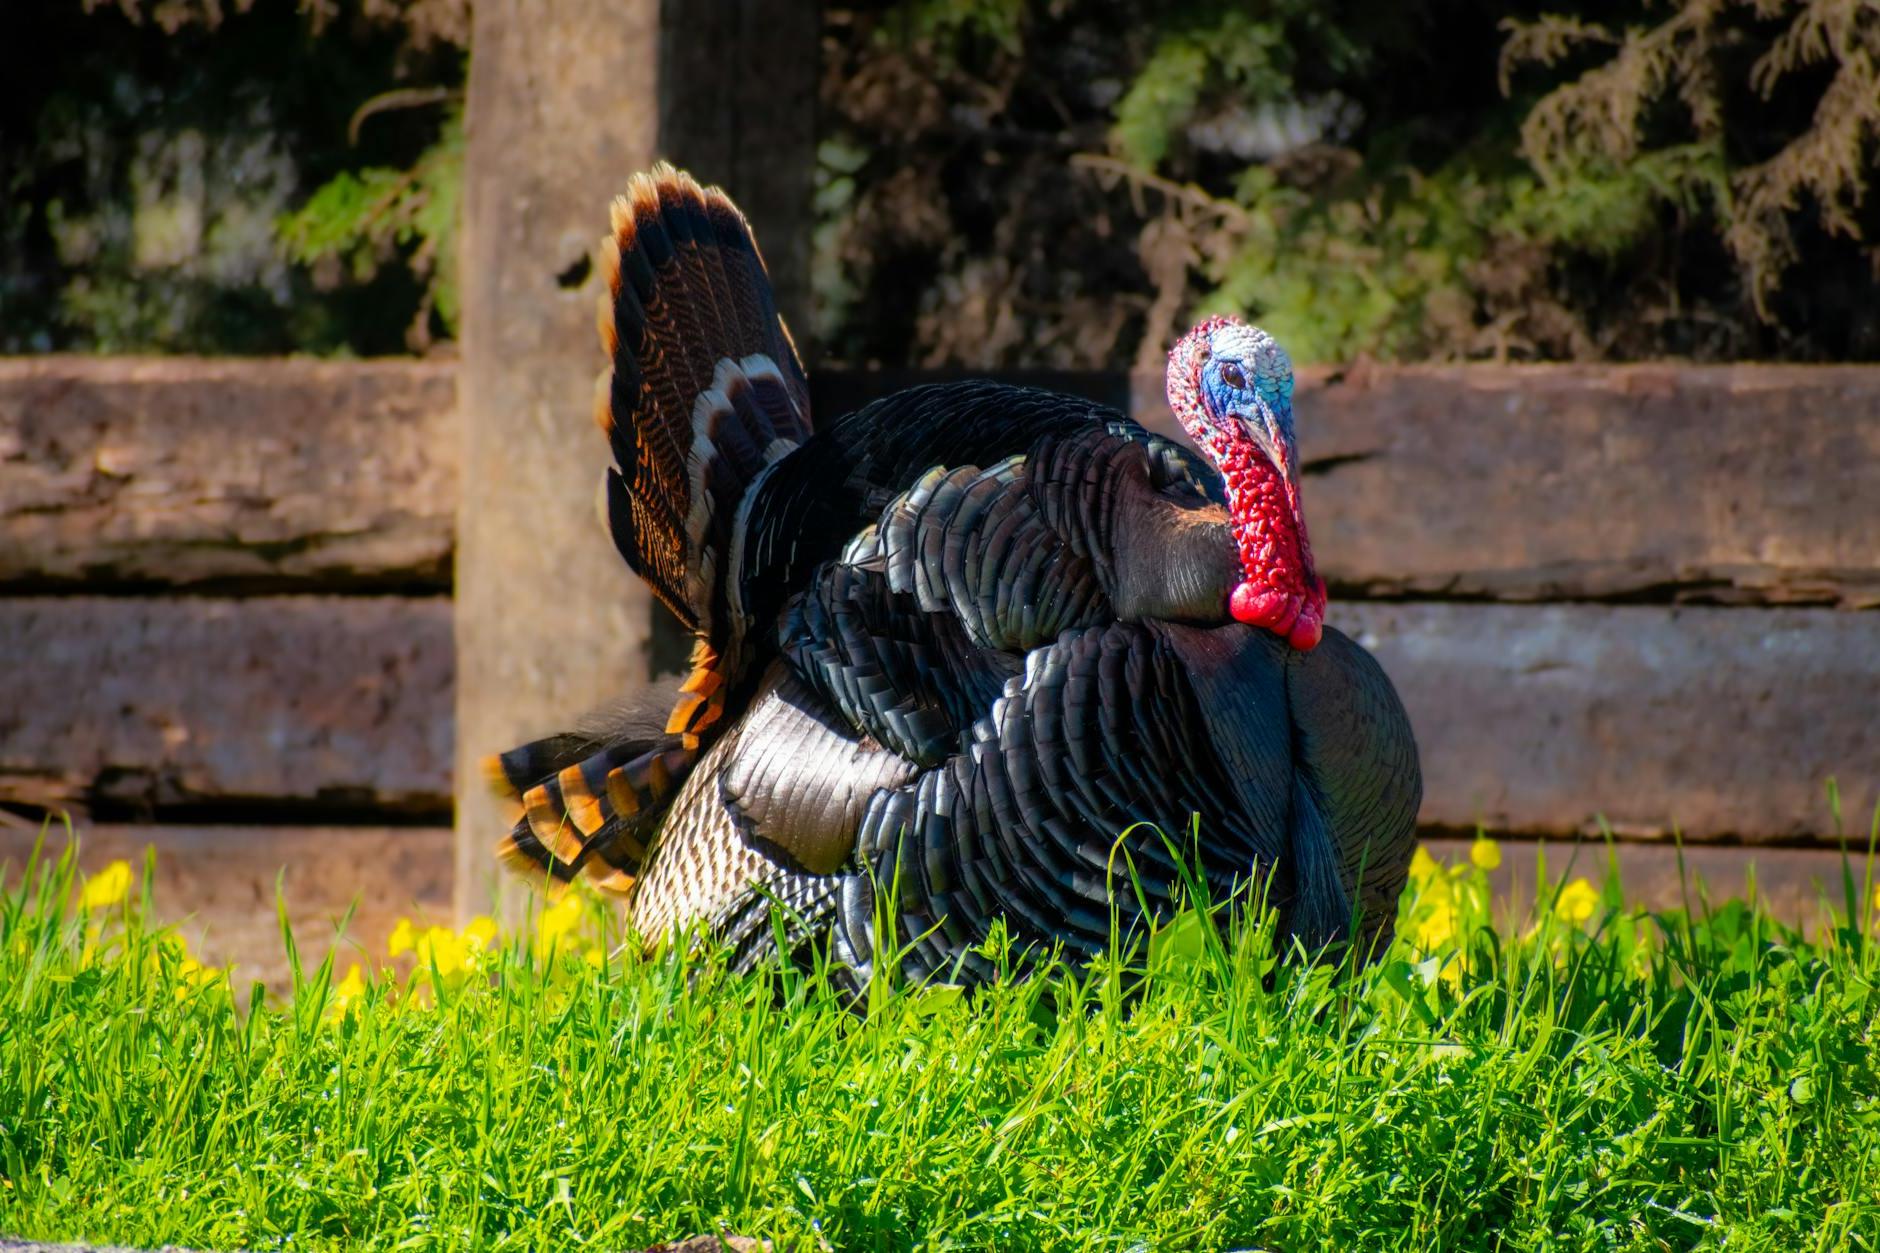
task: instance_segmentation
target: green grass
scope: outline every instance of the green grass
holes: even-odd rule
[[[853,1014],[815,970],[731,977],[713,955],[588,963],[589,943],[560,924],[478,948],[441,932],[426,949],[427,969],[348,982],[322,966],[280,1000],[193,965],[119,886],[94,880],[87,909],[69,860],[41,864],[0,899],[0,1232],[214,1248],[623,1249],[706,1230],[773,1236],[789,1248],[1870,1249],[1880,1245],[1880,1070],[1871,882],[1850,874],[1844,925],[1808,942],[1742,902],[1660,916],[1615,908],[1620,886],[1576,883],[1518,926],[1492,927],[1483,872],[1419,863],[1419,884],[1388,959],[1358,974],[1271,957],[1266,931],[1220,946],[1196,914],[1093,972],[996,987],[973,998],[903,989]]]

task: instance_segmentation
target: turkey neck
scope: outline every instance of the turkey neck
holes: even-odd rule
[[[1222,434],[1209,449],[1222,475],[1229,506],[1229,516],[1241,569],[1241,581],[1230,594],[1230,614],[1238,621],[1267,628],[1287,639],[1296,649],[1311,649],[1320,637],[1324,608],[1324,588],[1314,569],[1297,482],[1290,466],[1277,466],[1251,438],[1236,428]]]

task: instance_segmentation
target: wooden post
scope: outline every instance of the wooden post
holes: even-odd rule
[[[603,363],[593,324],[598,285],[590,258],[608,222],[607,207],[631,174],[663,154],[698,162],[700,178],[724,183],[753,218],[790,310],[802,317],[814,148],[817,7],[809,0],[478,0],[474,24],[464,196],[461,410],[463,449],[456,578],[457,703],[455,901],[460,915],[489,908],[500,879],[489,851],[508,825],[478,767],[485,755],[568,725],[573,718],[647,682],[656,606],[611,547],[596,507],[606,445],[590,421],[593,380]]]
[[[602,362],[594,328],[593,246],[606,227],[607,205],[631,173],[655,157],[658,0],[481,0],[475,11],[464,185],[461,411],[463,451],[456,580],[457,707],[455,900],[459,916],[489,908],[498,878],[489,850],[509,825],[478,768],[482,757],[558,727],[608,696],[646,682],[650,597],[620,562],[596,516],[595,495],[606,452],[589,418],[593,380]]]

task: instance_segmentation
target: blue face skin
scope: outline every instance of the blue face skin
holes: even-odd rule
[[[1219,423],[1236,422],[1278,468],[1293,474],[1296,461],[1292,408],[1293,379],[1290,370],[1268,362],[1264,371],[1255,365],[1261,354],[1255,353],[1251,359],[1222,355],[1212,356],[1202,367],[1199,382],[1209,416]]]

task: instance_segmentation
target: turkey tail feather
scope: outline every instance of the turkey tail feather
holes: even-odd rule
[[[591,714],[579,729],[548,736],[485,759],[482,768],[493,790],[507,805],[512,829],[497,845],[496,854],[507,867],[557,890],[583,874],[603,889],[624,892],[631,886],[653,836],[699,755],[664,730],[675,686],[664,682],[626,703]]]
[[[655,831],[699,754],[681,746],[628,744],[607,747],[553,771],[522,792],[515,803],[520,811],[511,832],[497,844],[496,855],[505,865],[527,876],[541,878],[550,889],[562,888],[584,873],[601,890],[625,894],[638,875]],[[548,759],[532,744],[503,755],[499,762],[534,753],[538,761]]]
[[[616,465],[607,478],[607,514],[614,541],[626,562],[697,638],[693,679],[673,714],[670,730],[697,748],[700,734],[721,718],[727,686],[743,672],[745,620],[738,599],[737,519],[740,505],[764,471],[811,435],[807,383],[790,334],[780,317],[760,252],[746,221],[726,194],[664,164],[634,178],[612,209],[612,232],[603,243],[599,335],[612,363],[596,390],[596,418],[610,440]]]

